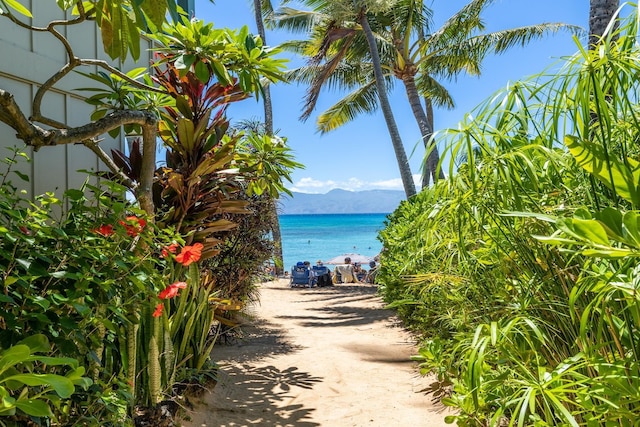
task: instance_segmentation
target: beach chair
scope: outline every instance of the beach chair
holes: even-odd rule
[[[299,262],[294,266],[292,266],[291,271],[291,276],[290,287],[311,287],[312,283],[312,279],[311,272],[303,262]]]
[[[329,268],[325,266],[314,265],[312,268],[314,275],[314,279],[313,279],[315,283],[318,287],[331,286],[333,285]]]

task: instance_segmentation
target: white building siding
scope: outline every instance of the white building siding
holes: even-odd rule
[[[0,88],[12,93],[24,113],[30,116],[32,101],[38,87],[65,64],[66,54],[60,43],[48,33],[38,33],[19,28],[4,18],[0,18],[0,70]],[[14,183],[28,192],[30,196],[52,191],[59,195],[68,188],[77,188],[86,180],[86,175],[78,170],[104,170],[105,166],[99,161],[94,153],[84,146],[71,144],[57,147],[42,147],[36,154],[30,149],[25,150],[33,160],[31,164],[20,163],[16,169],[30,177],[30,184],[24,184],[16,178],[12,179]],[[43,115],[72,126],[82,125],[89,122],[93,107],[85,103],[80,97],[92,95],[87,92],[77,92],[76,89],[83,87],[94,87],[98,84],[75,73],[71,73],[55,85],[55,90],[45,95],[42,110]],[[83,58],[107,59],[102,49],[102,41],[94,22],[88,22],[64,29],[76,55]],[[31,0],[22,3],[32,8],[34,25],[45,26],[50,20],[65,18],[53,1]],[[9,152],[4,147],[24,147],[23,143],[15,138],[15,130],[0,122],[0,155],[4,158]],[[101,146],[108,154],[112,148],[123,149],[123,137],[114,140],[105,134]],[[149,65],[150,53],[143,48],[140,59],[137,64],[130,60],[125,65],[124,69]],[[96,71],[96,67],[88,67],[80,70],[84,72]],[[6,168],[1,165],[1,172]]]

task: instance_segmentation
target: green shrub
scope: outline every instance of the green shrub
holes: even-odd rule
[[[450,177],[405,203],[390,218],[389,226],[382,234],[384,247],[380,276],[383,296],[427,339],[415,359],[420,361],[424,372],[435,371],[450,395],[443,401],[457,410],[447,419],[461,426],[546,425],[598,426],[633,425],[640,409],[640,340],[640,301],[638,297],[639,217],[638,108],[638,11],[636,6],[614,36],[605,38],[597,51],[580,50],[556,75],[516,83],[477,108],[458,128],[439,136],[447,140],[447,151],[458,167],[450,170]]]

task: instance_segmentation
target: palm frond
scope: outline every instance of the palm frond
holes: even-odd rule
[[[277,46],[284,51],[296,54],[301,56],[305,56],[310,50],[314,49],[309,40],[290,40],[284,42]]]
[[[313,10],[309,11],[296,9],[287,7],[281,7],[275,12],[271,14],[266,18],[271,28],[283,29],[295,33],[306,33],[312,30],[317,25],[318,25],[329,18],[324,14]]]
[[[351,37],[345,41],[340,51],[334,55],[331,59],[318,69],[319,71],[307,92],[305,99],[305,108],[300,118],[305,121],[308,118],[315,107],[321,89],[326,81],[340,64],[351,44],[350,42],[354,39]]]
[[[534,25],[495,32],[485,35],[490,39],[490,43],[496,53],[501,53],[510,48],[519,45],[523,47],[532,40],[539,39],[547,35],[562,31],[566,31],[580,36],[584,31],[581,27],[577,26],[560,23],[543,23],[545,24]]]
[[[416,85],[421,95],[426,98],[429,98],[434,106],[447,108],[448,109],[453,109],[455,105],[454,101],[447,89],[438,82],[435,78],[430,75],[425,73],[420,73],[416,79]]]
[[[443,36],[449,38],[453,35],[467,35],[476,30],[480,31],[484,30],[484,26],[483,22],[480,18],[480,14],[484,11],[486,7],[495,2],[497,0],[474,0],[465,6],[456,13],[443,24],[438,31],[434,33],[434,40]]]
[[[481,69],[481,61],[484,56],[480,56],[469,49],[456,49],[456,50],[428,57],[423,58],[419,63],[422,73],[428,73],[432,75],[436,75],[446,79],[454,79],[463,71],[470,75],[480,75]]]
[[[359,114],[364,113],[372,114],[378,110],[378,96],[374,79],[368,83],[363,85],[340,100],[324,112],[320,114],[316,122],[318,131],[323,134],[335,129],[355,119]]]
[[[331,76],[327,76],[323,88],[330,90],[352,90],[359,85],[362,81],[366,81],[372,73],[369,63],[340,63]],[[285,74],[285,81],[311,85],[317,78],[317,74],[321,71],[321,67],[313,65],[306,65],[304,66],[289,70]]]

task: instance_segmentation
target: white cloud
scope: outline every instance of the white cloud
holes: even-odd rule
[[[387,180],[373,181],[364,181],[358,178],[352,177],[345,181],[340,181],[328,180],[324,181],[309,177],[305,177],[300,179],[292,185],[288,187],[290,191],[303,193],[322,194],[334,189],[342,189],[350,191],[360,191],[377,189],[386,190],[398,190],[402,191],[404,189],[400,178],[396,178]],[[412,176],[418,188],[420,186],[421,178],[418,174]]]

